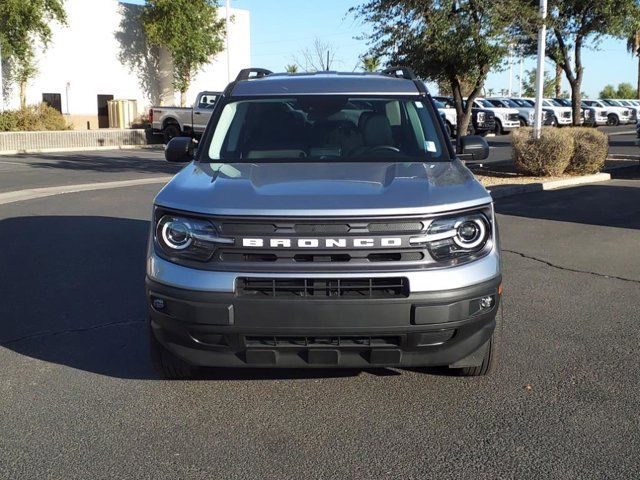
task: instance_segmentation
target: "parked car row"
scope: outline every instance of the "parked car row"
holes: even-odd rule
[[[473,119],[468,133],[483,134],[490,132],[498,134],[504,134],[523,126],[530,126],[534,123],[535,99],[526,97],[487,97],[489,98],[475,98],[473,108]],[[580,124],[593,127],[605,125],[614,126],[635,123],[640,121],[640,100],[602,99],[584,99],[581,104],[581,113]],[[573,124],[573,118],[571,100],[562,98],[544,98],[542,102],[543,125],[550,126],[567,126]],[[435,100],[447,129],[452,135],[456,134],[457,118],[452,97],[436,96]],[[636,128],[640,139],[640,122]],[[480,121],[476,118],[482,113]]]

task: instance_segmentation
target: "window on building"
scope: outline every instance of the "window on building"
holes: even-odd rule
[[[58,112],[62,113],[61,102],[61,94],[57,93],[42,93],[42,102],[57,110]]]

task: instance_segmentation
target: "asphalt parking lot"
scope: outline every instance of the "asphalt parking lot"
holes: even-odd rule
[[[506,332],[500,370],[488,378],[454,378],[415,370],[219,371],[197,381],[173,382],[158,379],[150,368],[145,335],[144,256],[151,202],[161,183],[56,195],[0,205],[0,478],[172,478],[260,479],[431,478],[559,478],[568,479],[637,478],[640,467],[640,377],[637,373],[640,327],[640,174],[635,170],[613,181],[504,199],[497,204],[504,254]],[[140,151],[0,157],[0,191],[160,177],[177,170],[162,161],[160,151]]]

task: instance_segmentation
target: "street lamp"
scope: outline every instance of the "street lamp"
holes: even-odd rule
[[[225,15],[225,27],[226,47],[227,65],[228,83],[232,82],[231,81],[230,48],[229,36],[230,18],[230,0],[226,0]]]
[[[540,16],[542,21],[538,31],[537,62],[536,82],[535,109],[533,135],[534,139],[539,139],[541,134],[542,120],[542,101],[544,81],[544,72],[545,64],[544,64],[546,44],[546,24],[545,22],[547,14],[547,0],[540,0]]]

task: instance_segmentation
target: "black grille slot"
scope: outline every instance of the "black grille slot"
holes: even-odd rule
[[[317,279],[311,278],[289,279],[237,278],[236,290],[238,295],[243,296],[281,298],[286,297],[290,298],[331,299],[350,298],[385,298],[408,297],[408,279],[401,277],[394,277],[390,278],[371,278]]]
[[[375,233],[376,232],[421,232],[423,228],[423,224],[420,222],[395,222],[391,223],[370,223],[368,227],[369,232]]]
[[[296,224],[294,228],[296,233],[313,234],[324,234],[345,233],[349,232],[350,228],[348,224]]]
[[[343,347],[370,347],[401,346],[401,337],[397,336],[378,336],[374,337],[362,336],[247,336],[245,339],[246,346],[251,348],[260,347],[291,347],[295,348],[306,347],[324,347],[328,346]]]
[[[320,254],[298,254],[294,256],[294,261],[302,263],[311,262],[348,262],[351,260],[351,256],[348,254],[328,254],[324,255]]]
[[[419,261],[424,259],[424,254],[420,252],[384,252],[380,253],[372,253],[367,256],[367,259],[371,262],[395,262],[402,261],[404,262]]]
[[[234,234],[270,234],[276,232],[276,226],[272,224],[256,223],[224,223],[220,225],[221,233],[229,235]]]
[[[508,115],[508,119],[511,121],[518,121],[519,119],[519,114],[515,113],[512,113]]]

